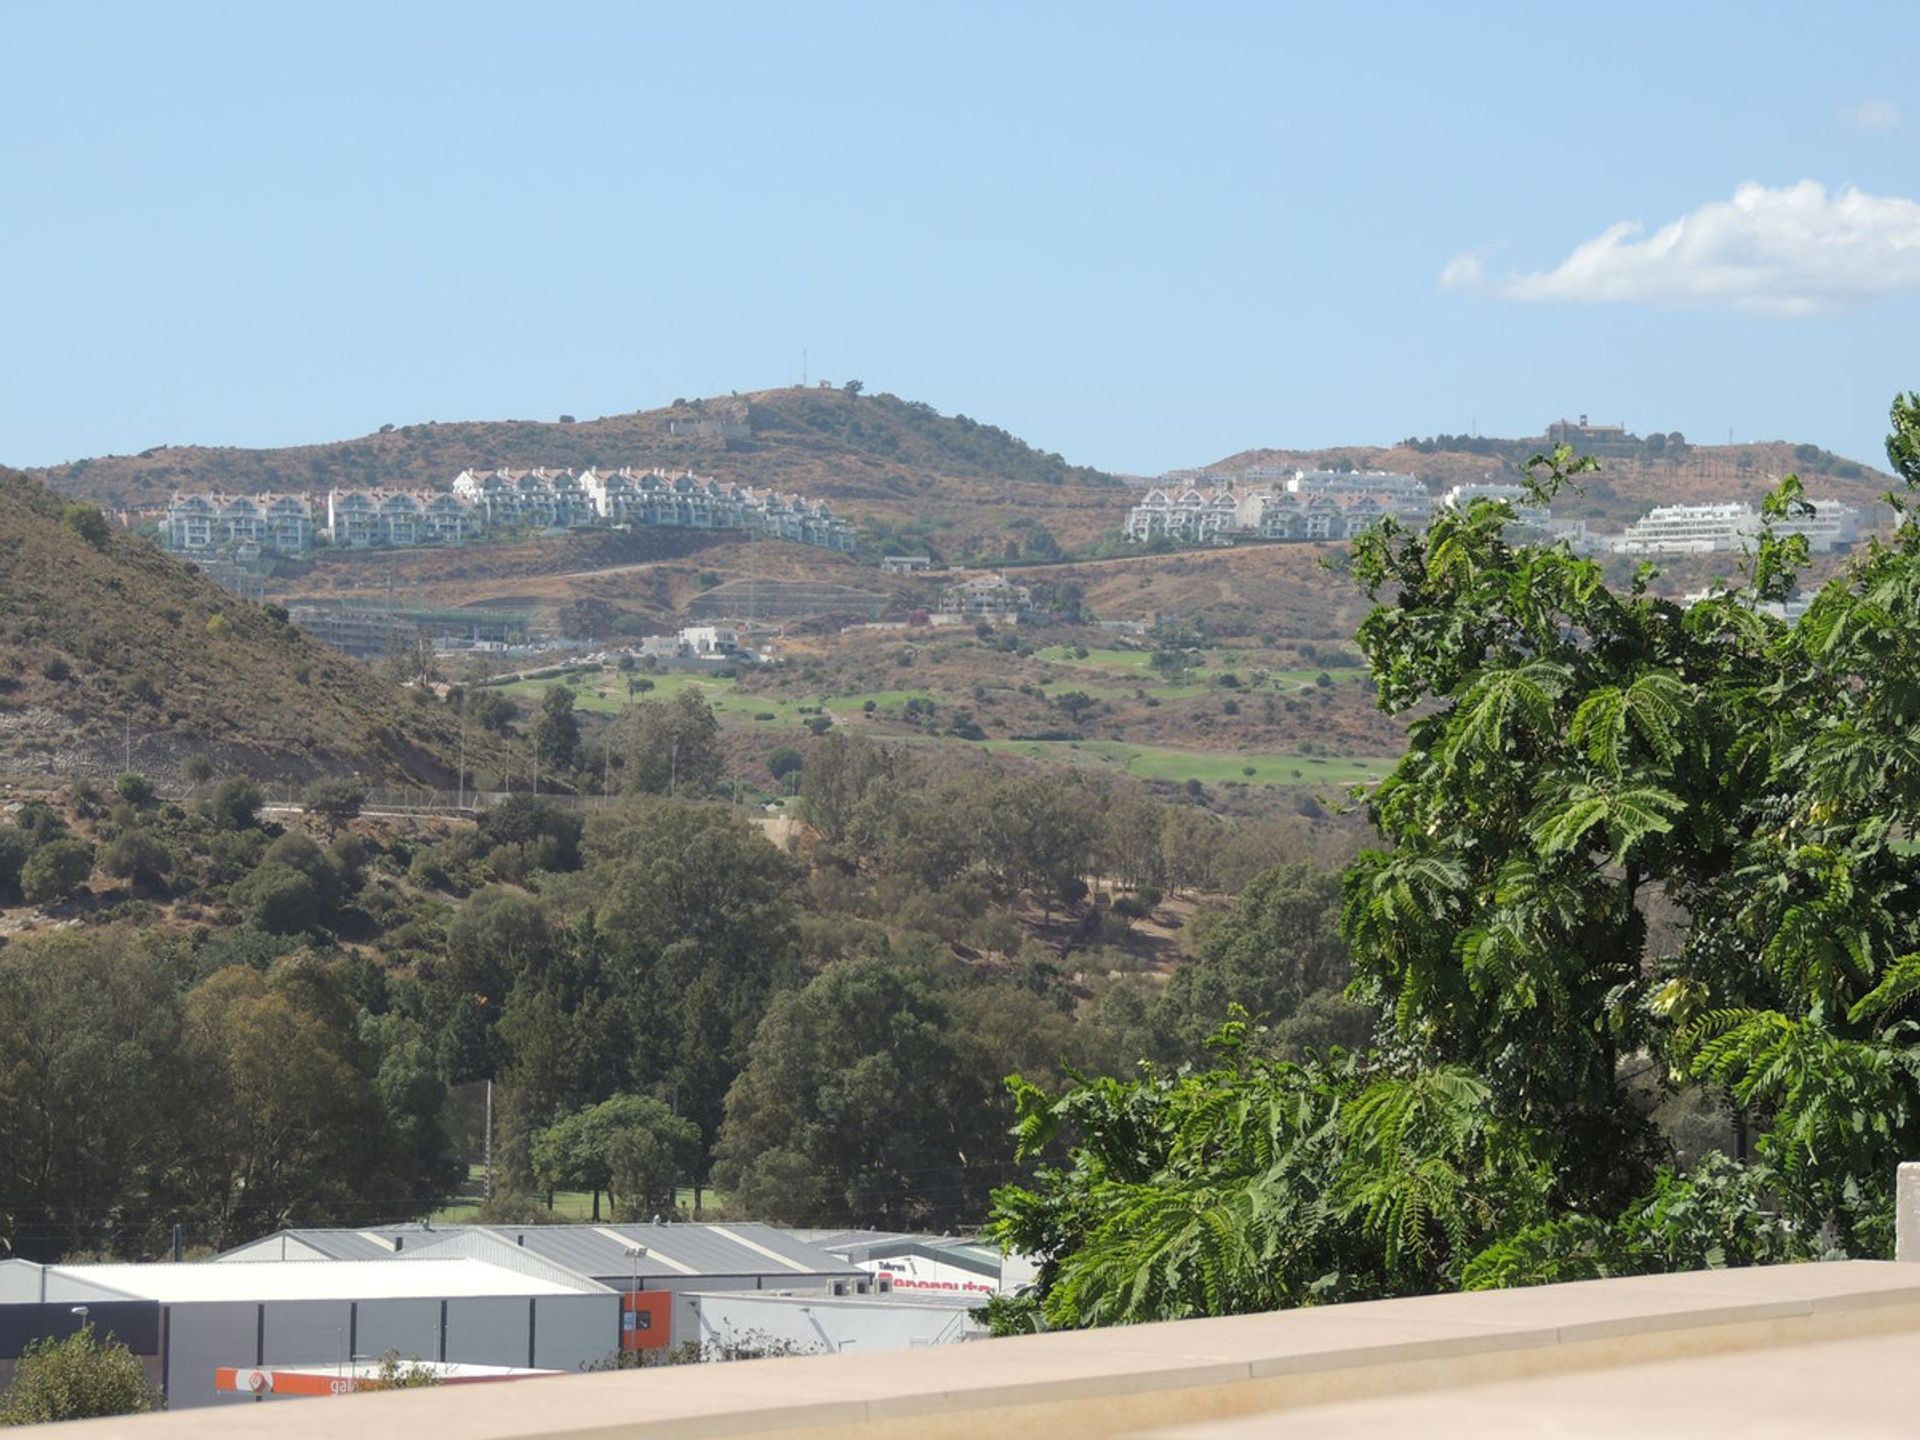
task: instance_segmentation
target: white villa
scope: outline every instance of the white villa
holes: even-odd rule
[[[935,614],[947,619],[1018,619],[1031,609],[1031,593],[1028,587],[1013,584],[1000,574],[967,579],[943,590]]]
[[[174,493],[170,498],[162,528],[167,548],[176,552],[203,553],[250,546],[264,553],[299,555],[312,548],[315,538],[309,499],[301,495],[277,493],[232,496],[216,493]]]

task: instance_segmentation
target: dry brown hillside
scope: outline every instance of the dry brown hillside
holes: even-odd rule
[[[90,506],[68,505],[44,486],[16,472],[0,471],[0,774],[115,773],[126,764],[155,775],[174,776],[187,756],[204,751],[224,770],[294,778],[353,772],[375,779],[452,785],[460,741],[455,714],[428,694],[405,689],[303,635],[274,610],[238,599],[146,541],[106,524]],[[486,736],[468,736],[470,768],[505,768]]]

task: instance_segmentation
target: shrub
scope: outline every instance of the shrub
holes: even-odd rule
[[[783,780],[790,774],[796,773],[803,768],[804,758],[798,749],[788,746],[778,747],[768,755],[766,763],[769,772],[777,780]]]
[[[12,893],[19,884],[21,871],[31,851],[32,843],[27,834],[16,826],[0,826],[0,893]]]
[[[81,502],[75,502],[65,505],[62,514],[62,525],[95,548],[104,550],[109,542],[111,530],[106,518],[98,507]]]
[[[203,784],[212,778],[215,768],[211,759],[203,754],[195,754],[186,760],[183,767],[184,773],[190,782],[196,786]]]
[[[0,1427],[142,1413],[156,1409],[159,1401],[148,1381],[141,1361],[111,1336],[102,1342],[90,1323],[65,1339],[46,1338],[29,1343],[22,1351],[12,1384],[0,1395]]]
[[[234,888],[235,898],[245,909],[249,922],[261,930],[273,935],[292,935],[311,930],[318,920],[319,899],[313,879],[287,864],[274,861],[264,863]]]
[[[38,846],[27,859],[21,871],[20,886],[23,898],[34,905],[69,899],[82,888],[92,872],[94,856],[92,846],[78,839],[62,839]]]
[[[155,797],[155,787],[149,778],[140,774],[130,772],[120,775],[115,783],[115,791],[123,800],[137,808],[148,805]]]
[[[173,868],[173,856],[164,842],[149,830],[133,829],[121,835],[106,847],[101,857],[101,867],[108,875],[126,879],[136,885],[154,885],[163,881]]]
[[[56,682],[64,682],[71,677],[72,672],[70,663],[62,656],[56,655],[47,658],[41,665],[41,672],[44,678]]]

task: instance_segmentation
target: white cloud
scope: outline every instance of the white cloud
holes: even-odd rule
[[[1788,315],[1808,314],[1920,288],[1920,203],[1899,197],[1876,197],[1849,186],[1830,193],[1823,184],[1809,180],[1777,189],[1751,183],[1741,185],[1730,200],[1712,201],[1647,235],[1639,222],[1620,222],[1582,244],[1554,269],[1502,277],[1490,276],[1476,253],[1457,256],[1441,273],[1443,287],[1476,290],[1517,301],[1700,305]]]
[[[1902,113],[1896,105],[1882,97],[1869,97],[1849,108],[1845,113],[1847,119],[1860,128],[1871,131],[1883,131],[1892,129],[1899,125],[1902,119]]]

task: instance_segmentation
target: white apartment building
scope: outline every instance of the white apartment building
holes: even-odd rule
[[[1655,507],[1607,546],[1617,553],[1637,555],[1671,555],[1735,551],[1752,546],[1764,523],[1761,515],[1743,501],[1711,504]],[[1777,535],[1806,535],[1811,551],[1825,552],[1853,544],[1858,536],[1858,512],[1835,500],[1812,501],[1813,514],[1783,517],[1771,525]]]
[[[315,536],[310,502],[306,496],[278,493],[233,496],[217,493],[175,493],[170,498],[162,528],[168,550],[185,553],[202,553],[248,546],[265,553],[299,555],[312,548]]]
[[[488,527],[523,527],[547,530],[584,527],[594,522],[595,505],[571,470],[542,468],[522,470],[465,471],[453,481],[453,492],[470,502],[481,512]]]
[[[333,545],[358,548],[376,545],[403,547],[438,544],[460,544],[475,537],[484,527],[478,508],[465,496],[441,491],[389,491],[381,489],[330,490],[327,502],[327,536]]]
[[[1310,541],[1351,538],[1390,516],[1415,526],[1427,523],[1434,510],[1433,495],[1417,477],[1383,472],[1285,471],[1264,467],[1245,471],[1240,488],[1155,487],[1129,510],[1124,535],[1136,543],[1163,538],[1184,543],[1228,543],[1237,538]]]
[[[1188,543],[1223,542],[1241,526],[1238,518],[1241,501],[1232,491],[1224,489],[1205,491],[1190,487],[1183,490],[1150,489],[1138,504],[1131,508],[1124,528],[1127,540],[1144,543],[1161,538]]]
[[[757,490],[684,473],[679,475],[625,468],[606,472],[590,469],[578,477],[581,490],[588,498],[598,519],[607,523],[704,529],[740,527],[798,543],[849,553],[856,548],[853,524],[836,516],[828,505],[793,494]]]

